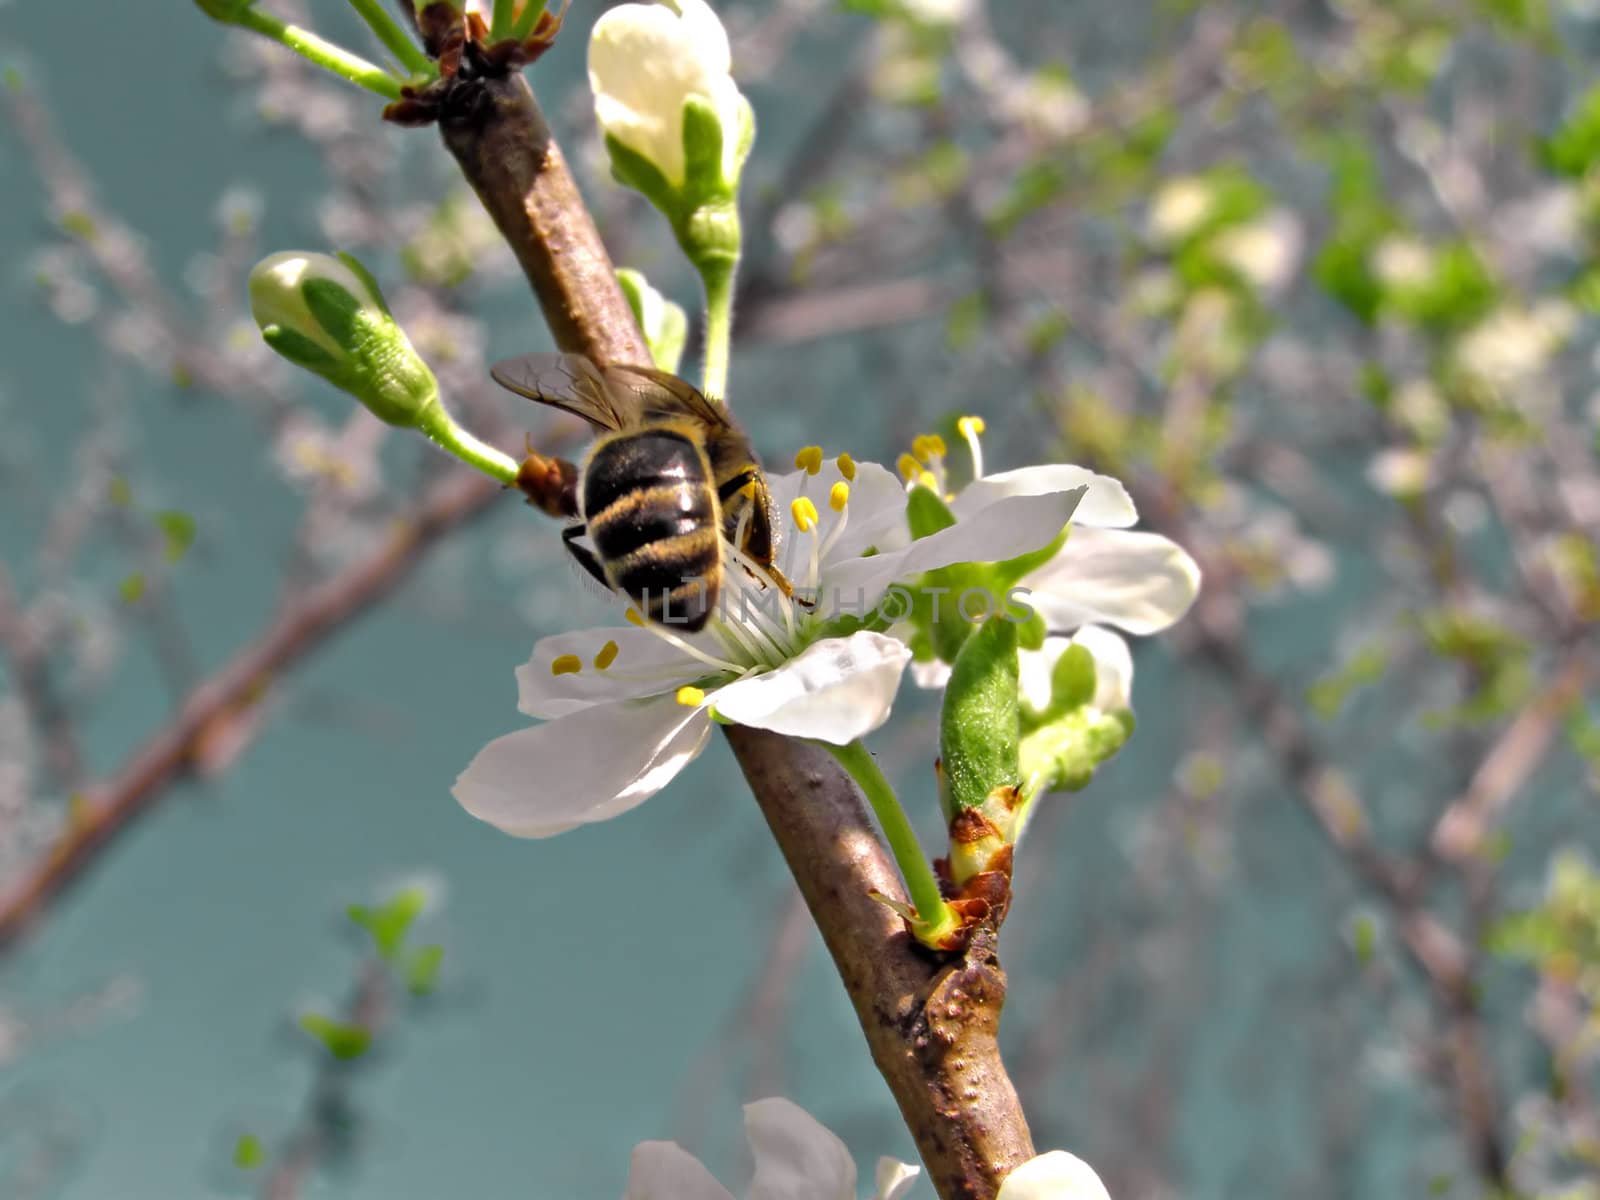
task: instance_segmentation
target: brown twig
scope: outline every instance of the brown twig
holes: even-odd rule
[[[899,918],[870,896],[873,891],[903,899],[903,887],[854,786],[830,756],[816,747],[748,729],[729,727],[728,740],[805,898],[854,1005],[875,1060],[894,1094],[940,1196],[947,1200],[991,1200],[1004,1176],[1034,1154],[1026,1122],[999,1055],[995,1034],[1006,982],[992,947],[977,943],[961,957],[929,956],[908,937]],[[442,137],[519,259],[538,297],[559,348],[609,362],[646,362],[647,351],[589,215],[524,81],[516,76],[483,81],[483,97],[443,119]]]

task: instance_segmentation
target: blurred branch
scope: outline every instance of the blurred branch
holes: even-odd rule
[[[460,473],[437,485],[396,519],[378,548],[338,574],[289,600],[275,621],[234,659],[194,689],[173,720],[157,732],[109,779],[86,789],[71,810],[67,829],[47,855],[0,897],[0,948],[16,939],[64,887],[77,878],[119,831],[156,802],[175,783],[206,768],[214,747],[230,744],[240,723],[249,723],[269,688],[284,672],[324,644],[335,633],[397,590],[435,543],[487,509],[501,494],[501,488],[483,477]]]
[[[0,654],[4,655],[14,687],[45,746],[46,760],[57,785],[68,794],[76,791],[86,776],[75,724],[59,697],[51,677],[46,645],[34,632],[12,584],[9,572],[0,563]]]

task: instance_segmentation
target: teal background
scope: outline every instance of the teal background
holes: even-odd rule
[[[130,1001],[74,1030],[40,1035],[0,1064],[0,1164],[16,1171],[42,1122],[66,1135],[65,1168],[43,1194],[70,1200],[162,1200],[249,1194],[253,1182],[227,1165],[236,1136],[247,1129],[272,1144],[301,1110],[317,1061],[291,1020],[302,1003],[339,1004],[360,955],[341,910],[418,871],[437,881],[445,902],[426,927],[448,949],[442,991],[405,1016],[356,1080],[356,1152],[306,1194],[372,1200],[618,1196],[635,1142],[678,1137],[734,1185],[744,1167],[737,1105],[775,1088],[846,1136],[861,1163],[913,1152],[812,931],[776,1027],[749,1034],[739,1019],[794,890],[724,747],[716,744],[668,791],[624,818],[547,842],[516,842],[470,819],[448,797],[452,778],[487,739],[518,726],[512,671],[537,637],[599,612],[561,561],[554,532],[511,499],[434,559],[413,583],[282,682],[268,728],[226,776],[170,793],[56,906],[45,932],[0,966],[0,1008],[35,1020],[112,978],[131,981]],[[1119,1197],[1147,1196],[1140,1163],[1153,1160],[1192,1197],[1417,1196],[1430,1176],[1460,1169],[1448,1124],[1395,1058],[1379,1003],[1354,985],[1342,929],[1356,899],[1339,867],[1261,763],[1239,762],[1230,867],[1213,875],[1184,852],[1180,818],[1162,814],[1193,711],[1227,696],[1174,668],[1158,640],[1138,646],[1138,737],[1085,794],[1058,802],[1023,852],[1006,956],[1012,979],[1005,1034],[1040,1146],[1070,1146],[1098,1165]],[[39,305],[28,263],[49,232],[33,171],[10,130],[0,131],[0,389],[7,461],[35,482],[4,493],[0,551],[24,580],[49,497],[71,480],[74,446],[95,404],[114,406],[128,435],[140,502],[196,512],[201,538],[175,586],[197,663],[212,667],[267,620],[298,511],[239,411],[130,369]],[[183,5],[98,5],[89,39],[82,4],[0,3],[0,51],[20,62],[106,201],[148,238],[152,260],[170,282],[214,243],[217,194],[243,182],[264,196],[262,250],[320,241],[313,212],[324,183],[316,157],[290,131],[263,128],[217,66],[224,35]],[[735,352],[743,415],[772,462],[810,441],[890,461],[922,421],[959,403],[990,414],[992,465],[1032,462],[1046,424],[962,374],[933,319],[865,339]],[[761,121],[751,178],[769,179],[816,104],[802,74],[837,62],[862,27],[834,22],[752,92]],[[137,648],[88,724],[91,763],[109,771],[161,721],[167,700],[154,662]],[[1330,596],[1262,619],[1262,647],[1290,679],[1320,667],[1319,630],[1363,589],[1363,562],[1347,546],[1350,570]],[[873,741],[933,841],[931,706],[908,695],[900,722]],[[477,296],[493,356],[537,348],[546,340],[526,292],[507,281]],[[580,45],[592,16],[580,5],[570,34],[538,70],[541,95],[563,96],[582,83]],[[394,186],[437,190],[450,168],[432,133],[388,130],[415,176]],[[1152,836],[1173,839],[1170,876],[1134,872],[1135,850]],[[110,549],[89,556],[79,583],[111,593],[123,569]],[[863,403],[859,379],[899,372],[886,401]],[[506,553],[537,545],[532,574],[505,569]],[[304,403],[336,415],[341,400],[308,383]],[[322,3],[318,26],[341,28],[343,7]]]

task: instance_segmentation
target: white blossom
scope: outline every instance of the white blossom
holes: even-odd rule
[[[624,3],[605,12],[595,24],[589,45],[588,68],[597,119],[603,132],[655,165],[673,188],[685,183],[684,104],[694,96],[715,109],[723,131],[722,178],[729,184],[736,180],[747,143],[744,135],[752,120],[748,105],[731,76],[730,42],[720,21],[705,0],[666,0],[655,4]]]
[[[782,1098],[768,1098],[744,1106],[746,1133],[755,1163],[755,1173],[747,1194],[749,1200],[857,1200],[857,1169],[844,1142],[798,1106]],[[642,1142],[632,1153],[629,1176],[623,1200],[733,1200],[733,1195],[696,1159],[673,1142]],[[888,1157],[878,1160],[873,1200],[899,1200],[907,1194],[921,1169]],[[1016,1197],[1047,1195],[1020,1191]]]
[[[845,745],[879,727],[887,718],[910,652],[902,641],[863,624],[886,628],[896,583],[954,563],[1012,558],[1049,545],[1093,491],[1074,478],[1065,488],[995,497],[969,519],[913,543],[906,533],[906,494],[896,477],[873,463],[841,465],[819,505],[807,492],[827,480],[802,470],[768,480],[776,507],[784,516],[778,566],[797,588],[792,601],[727,544],[722,592],[704,631],[682,635],[656,625],[587,630],[542,639],[518,675],[520,709],[543,723],[498,738],[479,753],[456,782],[454,795],[471,813],[516,836],[548,836],[627,811],[658,791],[704,748],[714,716],[771,732]]]
[[[1067,1152],[1056,1150],[1034,1157],[1007,1176],[997,1194],[997,1200],[1110,1200],[1109,1194],[1096,1173],[1086,1162]]]

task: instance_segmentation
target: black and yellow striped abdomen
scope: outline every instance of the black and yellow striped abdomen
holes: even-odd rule
[[[699,441],[669,425],[655,425],[612,435],[597,442],[582,473],[582,515],[609,585],[630,597],[648,620],[693,632],[704,626],[714,608],[721,581],[720,512],[711,470]]]

